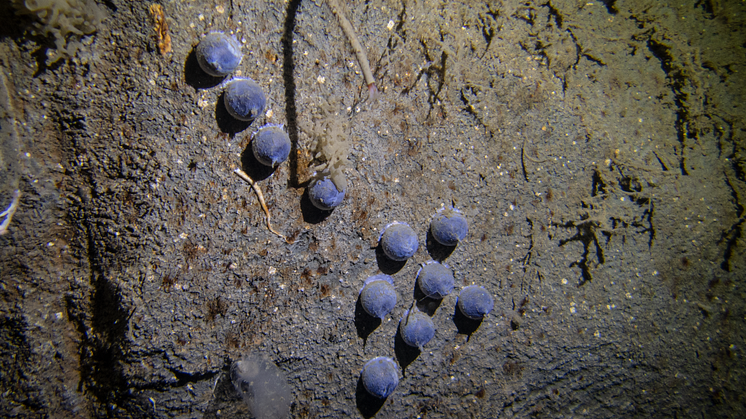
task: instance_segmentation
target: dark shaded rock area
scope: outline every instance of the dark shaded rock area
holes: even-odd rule
[[[746,130],[743,104],[746,98],[746,3],[739,1],[466,1],[354,1],[344,9],[367,52],[381,96],[371,103],[355,54],[324,0],[242,2],[223,0],[162,2],[173,50],[161,55],[147,2],[101,1],[109,16],[95,35],[84,37],[76,57],[45,66],[50,39],[26,35],[30,17],[15,17],[7,4],[0,7],[0,211],[20,189],[20,205],[0,245],[0,417],[218,418],[248,416],[248,409],[230,383],[229,366],[247,353],[262,352],[284,372],[293,391],[292,417],[488,418],[501,417],[745,417],[746,283]],[[268,111],[251,124],[233,122],[222,107],[222,82],[197,75],[192,50],[204,33],[216,30],[234,33],[244,47],[240,75],[254,79],[266,90]],[[315,163],[317,124],[336,117],[351,137],[346,201],[330,213],[315,210],[304,193]],[[455,271],[456,290],[437,305],[424,307],[433,317],[437,334],[420,352],[397,347],[397,322],[413,302],[418,265],[432,258],[444,259]],[[235,174],[253,132],[265,123],[285,124],[293,144],[290,160],[259,180],[274,226],[288,241],[269,232],[255,192]],[[356,304],[364,279],[383,270],[394,277],[400,302],[380,324],[356,318]],[[396,391],[384,401],[370,400],[357,382],[365,361],[387,355],[406,367]],[[394,220],[409,223],[421,239],[414,258],[395,266],[376,255],[379,230]],[[471,232],[456,249],[446,251],[426,241],[430,217],[444,204],[463,210]],[[480,323],[467,320],[455,310],[457,291],[469,284],[481,284],[495,297],[495,309]]]

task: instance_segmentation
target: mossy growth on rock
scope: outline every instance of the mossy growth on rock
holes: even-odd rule
[[[78,50],[82,48],[83,44],[82,40],[84,36],[92,34],[100,27],[101,23],[107,16],[105,10],[92,0],[10,0],[19,15],[31,15],[35,20],[30,34],[53,38],[56,49],[47,51],[47,66],[61,59],[75,56]]]

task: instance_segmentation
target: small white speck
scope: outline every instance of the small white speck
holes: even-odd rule
[[[387,23],[387,28],[388,30],[392,30],[395,24],[393,20],[389,20],[388,25]]]
[[[568,283],[568,282],[566,278],[562,278],[561,281],[562,284],[565,285]]]

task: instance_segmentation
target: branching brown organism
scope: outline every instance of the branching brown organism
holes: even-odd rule
[[[371,71],[367,55],[359,41],[350,22],[345,16],[337,0],[326,0],[333,14],[337,17],[341,27],[349,40],[354,50],[364,76],[369,92],[369,98],[373,101],[377,100],[379,95],[378,91],[375,85],[375,80]]]

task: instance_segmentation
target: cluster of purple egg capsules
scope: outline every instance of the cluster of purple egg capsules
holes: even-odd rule
[[[385,274],[379,274],[366,279],[360,293],[360,301],[363,308],[370,316],[382,319],[395,307],[397,301],[393,278]],[[416,233],[408,224],[394,221],[384,228],[379,237],[379,245],[386,258],[396,262],[405,262],[417,252],[419,245]],[[444,262],[431,260],[422,264],[416,275],[416,286],[427,299],[442,300],[454,290],[455,282],[453,270]],[[377,357],[367,362],[361,372],[361,380],[366,390],[373,396],[384,399],[393,392],[399,381],[398,369],[394,360],[387,357]],[[429,232],[434,240],[443,246],[456,247],[468,234],[468,223],[462,212],[454,208],[440,208],[432,218]],[[399,332],[404,343],[409,346],[421,350],[435,336],[435,327],[430,315],[419,310],[413,303],[410,309],[406,310],[399,323]],[[494,303],[492,296],[481,286],[471,285],[463,288],[458,296],[457,307],[466,318],[479,322],[492,310]]]
[[[243,58],[240,43],[233,37],[220,32],[211,32],[202,39],[195,49],[196,59],[201,69],[208,75],[214,77],[225,78],[237,70]],[[253,79],[236,77],[227,82],[224,93],[224,105],[229,115],[238,121],[251,122],[264,112],[266,105],[266,97],[261,87]],[[263,165],[273,168],[286,161],[289,155],[291,146],[289,137],[280,125],[269,124],[260,128],[252,136],[252,151],[257,161]]]
[[[218,32],[214,32],[205,36],[196,47],[196,58],[202,70],[212,77],[226,77],[236,71],[243,58],[240,45],[234,37]],[[264,112],[266,105],[266,98],[260,86],[251,78],[234,78],[225,85],[224,102],[227,113],[237,120],[251,122]],[[274,168],[288,159],[291,146],[288,134],[278,125],[269,124],[260,128],[252,137],[252,152],[257,161],[263,165]],[[396,306],[397,298],[393,278],[385,273],[367,278],[360,292],[360,301],[364,310],[372,317],[382,319]],[[398,367],[393,359],[386,357],[377,357],[368,361],[361,372],[361,380],[367,392],[377,398],[385,399],[395,390],[399,380]],[[417,252],[419,244],[415,231],[406,223],[394,222],[385,227],[379,237],[380,248],[388,259],[398,262],[405,262]],[[415,283],[427,298],[441,300],[453,291],[455,282],[452,269],[442,262],[428,261],[418,270]],[[468,234],[468,223],[461,212],[453,208],[442,208],[434,215],[430,225],[430,235],[442,246],[455,247]],[[399,331],[405,344],[421,350],[435,336],[435,326],[430,316],[416,308],[414,304],[404,314],[399,324]],[[464,288],[459,295],[457,305],[462,314],[470,319],[480,320],[493,309],[493,298],[484,288],[472,285]],[[311,182],[308,191],[309,199],[317,209],[328,211],[340,205],[346,193],[330,177],[322,177]]]
[[[195,50],[197,61],[204,72],[213,77],[227,77],[237,69],[243,58],[240,45],[235,38],[220,32],[211,32],[202,39]],[[224,105],[229,115],[238,121],[251,122],[264,112],[266,105],[266,98],[259,84],[249,78],[234,78],[226,84],[224,95]],[[266,125],[253,135],[252,149],[257,161],[266,166],[273,168],[287,160],[290,150],[290,138],[279,125]],[[314,180],[309,184],[308,195],[311,203],[320,210],[329,211],[340,205],[345,196],[345,188],[335,183],[333,178],[325,176]]]

